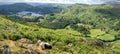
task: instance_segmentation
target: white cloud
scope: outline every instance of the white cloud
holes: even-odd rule
[[[120,1],[118,0],[0,0],[0,2],[33,2],[46,3],[82,3],[93,4],[97,4],[102,3],[108,1]]]

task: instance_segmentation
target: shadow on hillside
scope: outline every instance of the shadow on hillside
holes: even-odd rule
[[[110,8],[102,8],[94,10],[98,13],[104,14],[102,15],[106,18],[116,19],[115,18],[119,19],[118,18],[120,17],[119,13],[120,15],[120,7],[114,7]]]

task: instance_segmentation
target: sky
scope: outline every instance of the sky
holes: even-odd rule
[[[0,0],[0,2],[31,2],[44,3],[79,3],[92,4],[100,4],[105,2],[114,1],[120,2],[120,0]]]

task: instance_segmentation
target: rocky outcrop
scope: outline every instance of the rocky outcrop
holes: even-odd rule
[[[4,54],[11,54],[11,50],[9,46],[10,45],[5,44],[2,46],[1,53]]]
[[[52,47],[49,43],[41,41],[42,40],[39,40],[35,43],[31,43],[33,42],[29,39],[23,38],[17,41],[3,40],[0,44],[0,54],[42,54],[40,53],[45,54],[47,53],[45,52],[47,48],[48,49],[52,49]],[[5,41],[6,44],[4,44]]]
[[[52,49],[52,47],[49,43],[43,42],[40,40],[38,40],[37,43],[39,47],[41,47],[42,50],[48,49]]]
[[[25,54],[39,54],[41,53],[35,50],[31,50],[29,49],[25,51]]]
[[[31,44],[32,42],[30,39],[22,38],[19,40],[17,41],[21,43],[26,43]]]

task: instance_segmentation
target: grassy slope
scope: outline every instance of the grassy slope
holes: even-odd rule
[[[78,25],[80,24],[88,29],[89,29],[90,33],[91,38],[92,37],[96,37],[101,35],[108,34],[114,36],[114,37],[118,35],[120,28],[119,30],[120,24],[119,26],[120,14],[119,16],[120,12],[119,10],[120,8],[119,6],[107,5],[82,5],[76,4],[74,5],[73,5],[69,7],[62,11],[64,12],[53,15],[55,16],[50,16],[46,15],[44,18],[40,19],[40,26],[46,27],[49,28],[54,28],[52,29],[61,28],[59,29],[63,28],[62,29],[67,27],[68,26],[72,25],[70,24]],[[75,24],[74,22],[75,20]],[[52,20],[49,20],[50,19]]]
[[[90,33],[89,35],[92,39],[93,36],[93,38],[97,38],[105,41],[111,41],[116,40],[116,36],[120,37],[119,36],[119,34],[118,36],[120,29],[117,27],[120,27],[119,23],[120,21],[120,14],[119,16],[120,12],[120,6],[108,5],[83,5],[76,4],[74,5],[69,7],[64,11],[62,13],[56,14],[53,16],[47,16],[47,15],[42,19],[40,19],[41,26],[49,28],[54,28],[52,29],[61,28],[67,28],[67,30],[69,26],[73,23],[74,19],[78,18],[81,21],[74,24],[78,25],[80,24],[89,29]],[[118,52],[120,51],[118,51],[119,47],[118,46],[114,48],[117,48],[118,47],[118,48],[117,51]],[[63,27],[61,26],[60,28],[59,25],[64,25],[63,26]],[[115,42],[116,43],[120,42],[119,41],[119,40]],[[48,20],[48,19],[52,19],[53,20]],[[57,23],[59,24],[58,26]],[[67,23],[67,27],[66,25]]]
[[[1,15],[0,18],[1,22],[0,20],[0,35],[1,33],[0,37],[3,38],[1,37],[8,39],[17,40],[17,39],[25,37],[34,40],[32,41],[36,41],[36,39],[40,39],[44,41],[46,41],[52,44],[53,48],[50,52],[52,54],[64,54],[72,52],[75,54],[83,53],[84,54],[88,54],[88,53],[90,54],[97,53],[101,54],[106,53],[104,54],[108,53],[110,54],[114,53],[110,51],[112,50],[108,50],[112,47],[99,47],[95,45],[94,46],[87,44],[89,43],[83,42],[78,41],[81,36],[81,38],[85,38],[86,37],[82,37],[85,35],[83,35],[78,32],[71,29],[62,29],[54,30],[43,28],[33,27],[27,26],[23,24],[21,24],[17,22],[12,21],[6,18],[9,18]],[[72,43],[75,45],[72,47],[67,47],[67,43]],[[16,47],[11,49],[13,50],[13,51],[20,48]],[[88,39],[92,39],[89,41],[92,41],[93,39],[93,41],[97,39],[91,38],[87,38]],[[0,42],[2,42],[1,40]],[[0,46],[2,46],[1,44]]]
[[[8,17],[2,16],[1,14],[0,18],[1,22],[0,20],[0,37],[3,38],[7,39],[16,40],[22,38],[28,38],[34,41],[34,42],[38,39],[40,39],[44,41],[48,42],[52,44],[53,48],[50,52],[52,54],[64,54],[72,52],[75,54],[97,54],[95,53],[100,54],[115,54],[120,53],[119,51],[120,47],[117,45],[120,45],[119,42],[119,40],[114,42],[111,42],[113,46],[107,46],[101,47],[94,45],[89,45],[89,43],[79,41],[78,42],[79,38],[84,38],[89,40],[86,41],[94,41],[98,39],[95,39],[96,37],[104,40],[112,40],[116,37],[113,36],[115,35],[119,32],[112,30],[106,34],[104,34],[106,33],[99,28],[104,27],[108,29],[109,29],[109,26],[113,24],[113,23],[104,17],[103,14],[109,16],[105,13],[95,13],[97,12],[92,10],[100,9],[100,10],[105,8],[106,11],[107,6],[88,6],[85,7],[81,7],[86,10],[84,11],[83,9],[84,12],[79,12],[82,11],[80,10],[76,11],[81,13],[79,13],[79,14],[74,11],[76,10],[71,11],[67,11],[69,12],[63,14],[63,16],[67,17],[69,16],[73,17],[76,16],[80,19],[82,20],[80,21],[85,21],[85,23],[88,22],[93,22],[99,24],[98,26],[97,24],[95,29],[91,28],[90,28],[90,32],[91,34],[89,35],[93,37],[84,37],[84,35],[79,32],[74,30],[70,28],[62,29],[58,29],[54,30],[46,28],[40,28],[36,26],[28,26],[24,24],[21,24],[16,21],[16,22],[13,20],[9,20]],[[85,27],[93,27],[93,25],[85,24],[81,23],[77,23],[80,24],[87,26]],[[68,42],[69,43],[73,43],[75,45],[72,47],[67,47]],[[119,17],[119,11],[114,13],[118,15],[114,15],[114,17],[108,17],[112,19],[113,18],[116,16]],[[80,8],[81,6],[78,5],[78,6],[73,7],[70,9],[74,9],[76,7],[76,9]],[[99,19],[96,17],[98,17],[102,18],[100,22]],[[114,24],[117,21],[119,20],[114,20]],[[108,6],[109,8],[107,9],[111,8],[112,10],[112,7],[110,6]],[[58,15],[60,14],[56,15],[55,16],[60,16]],[[104,22],[108,22],[109,23],[104,23]],[[87,19],[90,18],[90,20]],[[107,27],[105,26],[106,24],[107,26]],[[60,17],[56,17],[58,18]],[[108,37],[109,35],[109,39]],[[15,50],[14,48],[13,50]],[[113,52],[114,51],[116,52]]]

